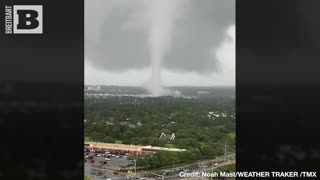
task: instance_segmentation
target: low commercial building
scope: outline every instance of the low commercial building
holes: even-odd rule
[[[182,152],[187,150],[186,149],[170,148],[161,147],[147,146],[130,145],[122,144],[105,143],[91,142],[87,142],[84,144],[84,148],[92,150],[105,151],[115,151],[127,153],[132,154],[154,154],[159,151]]]

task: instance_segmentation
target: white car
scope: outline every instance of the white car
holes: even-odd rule
[[[110,156],[115,157],[117,156],[113,154]]]
[[[120,157],[118,156],[114,157],[117,159]]]
[[[101,157],[101,154],[97,154],[97,157]]]
[[[110,161],[110,159],[109,158],[105,158],[105,161]]]
[[[217,166],[218,164],[219,163],[215,163],[214,166]]]

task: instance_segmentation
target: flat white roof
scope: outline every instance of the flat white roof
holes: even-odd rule
[[[155,147],[147,146],[142,149],[146,150],[150,150],[163,151],[170,151],[179,152],[186,151],[186,149],[171,148],[159,147]]]

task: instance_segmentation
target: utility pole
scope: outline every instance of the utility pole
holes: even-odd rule
[[[227,151],[226,146],[226,140],[225,142],[225,149],[224,147],[225,151],[224,156],[224,161],[226,162]]]
[[[134,175],[136,178],[136,159],[134,157],[135,167],[135,175]]]
[[[212,172],[213,174],[214,163],[212,159]]]

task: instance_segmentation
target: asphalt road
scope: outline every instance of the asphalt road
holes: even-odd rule
[[[146,177],[150,178],[161,179],[161,175],[164,175],[164,179],[168,179],[172,180],[179,179],[185,179],[181,177],[180,178],[179,173],[182,171],[189,172],[187,173],[196,172],[203,172],[212,170],[222,166],[235,163],[235,156],[233,155],[227,157],[227,161],[221,160],[222,159],[215,161],[209,160],[211,161],[205,161],[201,163],[202,165],[201,167],[200,164],[195,164],[187,166],[182,167],[178,167],[173,169],[160,170],[155,172],[147,172],[139,175],[139,177]],[[212,167],[212,161],[215,165],[216,161],[218,164],[217,166]],[[189,178],[188,178],[189,180],[191,179]]]
[[[212,167],[208,168],[204,168],[198,167],[199,168],[189,169],[188,173],[189,172],[200,172],[198,173],[206,172],[210,172],[210,171],[215,169],[226,165],[233,164],[236,162],[234,161],[227,161],[229,162],[224,162],[212,168]],[[193,178],[184,178],[179,176],[179,172],[175,172],[175,174],[171,176],[170,175],[164,178],[167,179],[174,180],[178,180],[178,179],[180,180],[187,179],[189,180]],[[200,178],[203,179],[207,179],[205,178]]]
[[[210,171],[219,167],[229,164],[235,163],[235,157],[236,156],[232,155],[227,157],[227,162],[225,162],[221,159],[213,160],[202,161],[200,167],[200,164],[195,163],[191,165],[187,165],[182,167],[177,167],[173,169],[172,168],[163,170],[149,172],[139,173],[139,171],[136,177],[138,179],[150,180],[161,179],[162,174],[164,175],[164,179],[176,180],[177,179],[186,179],[181,177],[180,178],[179,174],[181,171],[192,172],[200,172]],[[104,165],[102,167],[106,170],[103,170],[106,176],[95,176],[91,175],[91,168],[99,164],[99,161],[104,160],[104,157],[94,157],[95,161],[95,163],[91,163],[87,162],[85,164],[85,175],[93,177],[96,180],[107,180],[107,177],[112,179],[113,180],[126,180],[127,178],[127,173],[120,173],[117,175],[114,174],[112,169],[117,169],[121,167],[119,166],[131,164],[132,162],[126,158],[121,158],[117,159],[113,157],[110,157],[111,161],[108,161],[108,166]],[[212,162],[216,163],[217,161],[218,165],[212,168]],[[133,168],[132,171],[134,171]],[[190,178],[187,179],[190,180]]]

